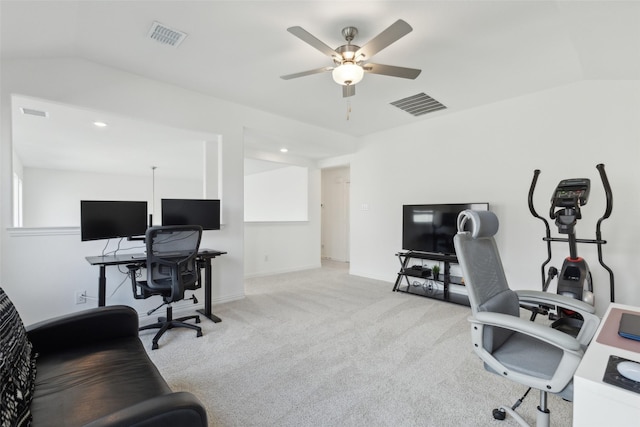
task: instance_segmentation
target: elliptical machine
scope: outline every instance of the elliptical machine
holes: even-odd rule
[[[546,230],[546,235],[543,239],[547,244],[547,251],[548,257],[541,265],[542,283],[542,290],[546,292],[552,280],[557,276],[557,293],[577,299],[593,305],[594,300],[592,276],[587,263],[583,258],[578,256],[577,243],[597,244],[599,264],[609,273],[611,302],[614,302],[614,278],[613,271],[604,262],[602,256],[602,245],[608,243],[601,237],[601,223],[610,216],[612,210],[613,198],[608,179],[603,164],[596,165],[606,194],[606,206],[604,214],[596,223],[596,239],[576,239],[575,225],[582,217],[581,208],[587,204],[590,190],[590,180],[585,178],[564,179],[558,184],[552,196],[549,217],[554,221],[559,233],[568,236],[565,238],[551,237],[550,227],[548,221],[537,213],[533,204],[533,193],[541,170],[535,170],[528,197],[529,209],[533,216],[544,222]],[[577,313],[558,307],[556,315],[548,312],[549,307],[540,307],[533,310],[532,319],[539,313],[549,315],[550,319],[555,320],[553,327],[575,335],[582,324],[582,320]],[[552,257],[551,242],[567,242],[569,246],[569,256],[564,260],[559,275],[556,267],[550,266],[545,275],[545,269]]]

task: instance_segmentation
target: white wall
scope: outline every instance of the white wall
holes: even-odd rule
[[[353,146],[352,138],[190,91],[82,60],[67,59],[50,59],[3,60],[1,64],[0,109],[0,160],[1,210],[0,284],[13,300],[27,324],[56,315],[86,308],[91,305],[73,305],[74,290],[83,289],[97,293],[98,269],[89,265],[83,257],[100,253],[105,242],[81,242],[78,235],[65,231],[35,233],[9,230],[11,222],[11,94],[26,95],[94,110],[101,110],[174,127],[222,135],[221,161],[222,165],[221,196],[225,226],[222,230],[205,232],[202,243],[204,247],[226,250],[229,254],[214,260],[213,303],[239,298],[244,295],[243,150],[243,133],[245,127],[279,134],[288,139],[329,140]],[[107,303],[128,303],[142,313],[157,301],[134,301],[125,283]],[[319,232],[291,236],[291,247],[319,246]],[[113,268],[108,270],[108,296],[113,292],[124,276]],[[270,244],[278,245],[278,239]]]
[[[611,218],[602,224],[603,237],[610,243],[604,246],[604,259],[616,273],[616,301],[640,306],[640,278],[635,267],[640,256],[640,220],[640,172],[638,167],[640,144],[640,82],[586,81],[469,110],[420,121],[414,125],[366,136],[351,163],[351,273],[391,282],[395,279],[399,264],[394,255],[401,247],[401,208],[403,204],[463,202],[489,202],[502,223],[497,238],[507,275],[513,288],[541,288],[540,265],[546,257],[543,223],[530,215],[527,205],[527,195],[534,169],[541,169],[535,200],[538,212],[547,216],[552,191],[561,179],[579,177],[592,178],[591,198],[577,227],[578,238],[595,238],[595,221],[604,213],[604,195],[595,164],[604,163],[613,189],[615,203]],[[609,301],[608,277],[597,261],[595,246],[580,245],[579,251],[589,262],[593,273],[598,313],[603,313]],[[568,251],[566,244],[555,243],[553,247],[555,257],[553,264],[559,268]]]
[[[308,189],[308,168],[294,165],[283,165],[283,166],[250,174],[245,174],[245,196],[244,200],[245,216],[245,221],[249,222],[264,221],[308,221],[308,202],[309,198]]]
[[[318,168],[308,167],[308,221],[286,222],[245,222],[245,273],[247,277],[252,277],[321,267],[320,239],[321,227],[320,204],[321,174]]]
[[[24,227],[80,226],[80,200],[135,200],[148,202],[148,212],[153,213],[151,196],[153,186],[151,176],[106,174],[75,171],[67,171],[37,168],[24,168]],[[162,198],[203,198],[202,181],[198,180],[156,177],[155,182],[155,210],[160,213],[160,202]],[[154,223],[160,224],[160,215],[154,215]]]
[[[514,288],[540,287],[539,267],[545,255],[542,224],[529,215],[526,198],[533,169],[543,169],[535,199],[539,212],[546,213],[552,189],[561,178],[586,177],[593,179],[591,199],[578,226],[578,237],[589,238],[605,206],[595,164],[606,163],[615,198],[613,217],[603,224],[603,235],[609,242],[604,249],[605,259],[616,271],[617,302],[640,305],[640,284],[634,268],[639,252],[640,225],[638,221],[640,185],[637,166],[640,137],[640,83],[587,81],[461,112],[420,120],[415,124],[363,137],[359,151],[351,157],[351,272],[393,283],[399,265],[394,256],[401,246],[401,206],[408,203],[489,202],[502,221],[498,239],[507,273]],[[328,139],[352,145],[352,138],[84,61],[72,59],[2,61],[0,95],[0,160],[1,210],[0,283],[14,300],[27,324],[51,316],[85,308],[72,303],[74,291],[81,287],[96,292],[98,270],[85,262],[84,256],[100,253],[104,242],[80,242],[77,233],[59,230],[55,233],[32,234],[7,230],[11,223],[11,145],[10,94],[14,93],[123,114],[176,127],[222,134],[222,189],[224,230],[206,232],[202,245],[230,252],[214,262],[214,303],[242,297],[244,272],[254,275],[313,266],[320,257],[320,171],[310,170],[310,221],[305,224],[243,224],[243,127],[270,131],[291,139]],[[581,248],[581,254],[590,261],[594,275],[598,311],[602,313],[608,299],[607,278],[596,262],[595,248]],[[141,312],[154,303],[133,301],[125,283],[108,303],[129,303]],[[116,269],[108,269],[109,296],[124,277]],[[554,245],[557,267],[567,251],[564,246]]]

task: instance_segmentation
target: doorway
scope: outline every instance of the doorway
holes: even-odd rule
[[[350,166],[345,166],[322,169],[321,210],[321,258],[349,263],[350,245]]]

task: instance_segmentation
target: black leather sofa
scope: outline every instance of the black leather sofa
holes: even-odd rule
[[[34,384],[23,384],[22,390],[16,390],[18,413],[16,424],[27,424],[30,411],[31,426],[92,426],[207,426],[207,417],[204,408],[195,396],[187,392],[172,392],[147,354],[138,336],[138,315],[132,308],[124,306],[106,306],[68,315],[35,324],[25,329],[27,341],[21,348],[32,346],[30,363],[35,370]],[[8,377],[2,374],[3,404],[13,401],[6,383],[18,384],[22,378],[28,380],[30,374]],[[8,340],[2,340],[3,352],[20,340],[21,329],[17,326]],[[0,320],[7,325],[6,296],[0,287]],[[27,360],[26,350],[21,354]]]

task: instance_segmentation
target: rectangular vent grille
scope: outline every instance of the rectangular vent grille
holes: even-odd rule
[[[424,93],[421,93],[393,102],[391,104],[415,116],[419,116],[428,113],[444,109],[448,108],[447,107]]]
[[[41,117],[48,117],[48,113],[46,111],[42,111],[23,107],[20,108],[20,109],[24,115],[31,115]]]
[[[169,45],[169,46],[178,47],[187,36],[187,34],[183,32],[176,30],[170,28],[158,22],[154,22],[148,34],[150,38],[162,44]]]

